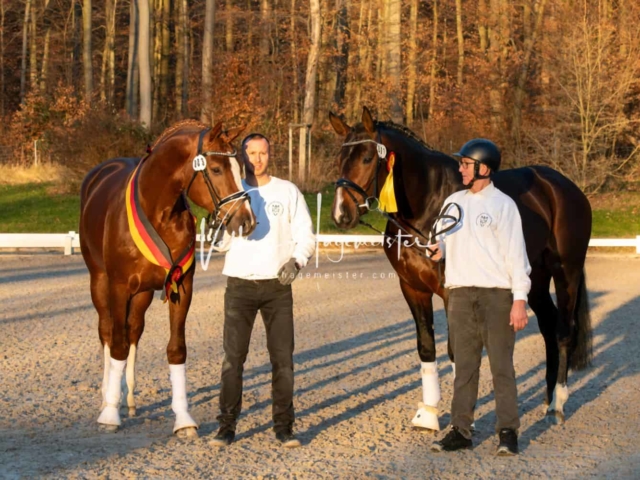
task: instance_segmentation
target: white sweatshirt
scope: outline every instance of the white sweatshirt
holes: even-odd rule
[[[491,183],[479,192],[474,193],[469,190],[458,191],[447,198],[444,205],[453,202],[461,206],[461,221],[459,225],[437,239],[444,242],[443,255],[446,259],[445,271],[447,288],[468,287],[501,288],[512,290],[515,300],[526,300],[531,286],[529,275],[531,270],[527,255],[520,214],[514,201]],[[445,220],[438,227],[438,231],[451,222]],[[456,209],[450,209],[448,213],[455,213]]]
[[[301,192],[293,183],[272,176],[270,182],[263,186],[253,187],[242,181],[243,187],[248,193],[251,199],[251,206],[256,218],[257,226],[248,238],[232,236],[225,232],[224,237],[215,250],[227,252],[222,273],[228,276],[254,280],[277,278],[280,268],[293,257],[301,268],[306,266],[308,259],[314,254],[316,241],[308,208]]]

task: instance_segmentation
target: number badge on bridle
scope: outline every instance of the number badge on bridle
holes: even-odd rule
[[[205,156],[201,154],[194,157],[193,162],[193,167],[194,171],[204,171],[206,167],[207,163]]]

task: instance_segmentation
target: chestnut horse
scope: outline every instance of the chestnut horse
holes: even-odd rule
[[[172,388],[172,409],[176,416],[173,432],[188,436],[196,435],[197,424],[188,413],[186,389],[186,361],[185,324],[192,297],[193,286],[196,225],[185,196],[211,213],[214,221],[223,221],[229,230],[237,234],[248,235],[255,228],[255,219],[241,183],[242,163],[235,159],[236,152],[231,143],[245,127],[223,132],[221,122],[211,129],[196,121],[183,121],[165,130],[147,156],[142,159],[126,158],[111,159],[96,166],[86,175],[81,187],[80,241],[82,254],[90,273],[91,298],[99,316],[99,336],[104,350],[104,374],[102,386],[103,407],[98,422],[104,430],[115,431],[121,423],[119,412],[122,376],[126,365],[126,401],[130,416],[135,415],[135,362],[137,347],[145,325],[144,315],[152,301],[155,290],[161,290],[169,302],[170,336],[167,350]]]
[[[447,291],[443,288],[437,265],[426,256],[424,246],[431,242],[430,233],[446,198],[454,192],[463,189],[458,162],[443,153],[433,150],[407,128],[390,122],[375,121],[366,107],[360,123],[352,127],[330,112],[330,121],[336,132],[344,139],[338,158],[342,178],[336,183],[336,193],[331,215],[338,228],[349,229],[357,225],[362,215],[375,204],[387,176],[387,152],[393,152],[395,159],[392,169],[398,213],[386,214],[388,221],[385,234],[384,250],[400,279],[400,286],[416,323],[418,352],[422,365],[423,402],[412,422],[417,428],[438,429],[437,404],[440,398],[433,323],[432,295],[437,293],[447,305]],[[564,421],[563,405],[568,398],[567,379],[569,367],[581,370],[591,362],[591,326],[584,272],[584,266],[591,230],[592,215],[589,201],[576,185],[558,172],[548,167],[535,166],[501,171],[492,175],[493,184],[516,202],[521,216],[528,257],[532,268],[531,277],[532,285],[528,301],[537,318],[546,346],[546,401],[549,417],[560,423]],[[553,301],[549,291],[551,278],[556,285],[557,307]],[[401,235],[403,242],[393,241]],[[449,355],[453,363],[454,358],[449,347]]]

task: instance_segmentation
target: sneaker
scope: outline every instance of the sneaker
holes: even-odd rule
[[[499,445],[496,452],[496,455],[501,456],[511,456],[519,454],[518,446],[518,442],[517,433],[512,429],[501,429],[499,433]]]
[[[284,429],[276,431],[275,435],[277,440],[281,443],[283,447],[288,448],[296,448],[301,446],[301,443],[296,437],[293,433],[291,427]]]
[[[235,437],[235,431],[232,427],[226,426],[221,426],[219,430],[213,439],[209,443],[213,446],[220,447],[224,447],[230,445],[233,441]]]
[[[448,451],[454,451],[462,449],[468,449],[472,448],[472,440],[465,437],[460,432],[458,428],[454,426],[442,440],[432,443],[431,450],[435,452]]]

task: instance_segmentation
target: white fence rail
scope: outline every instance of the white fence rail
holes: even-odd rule
[[[65,234],[0,234],[0,248],[63,248],[65,256],[73,254],[73,249],[80,246],[78,233],[72,231]],[[371,246],[382,245],[384,236],[380,235],[346,235],[318,234],[316,237],[318,246],[336,246],[343,245],[356,248],[363,246]],[[617,239],[599,238],[590,239],[589,247],[635,247],[636,254],[640,254],[640,234],[634,238]]]

